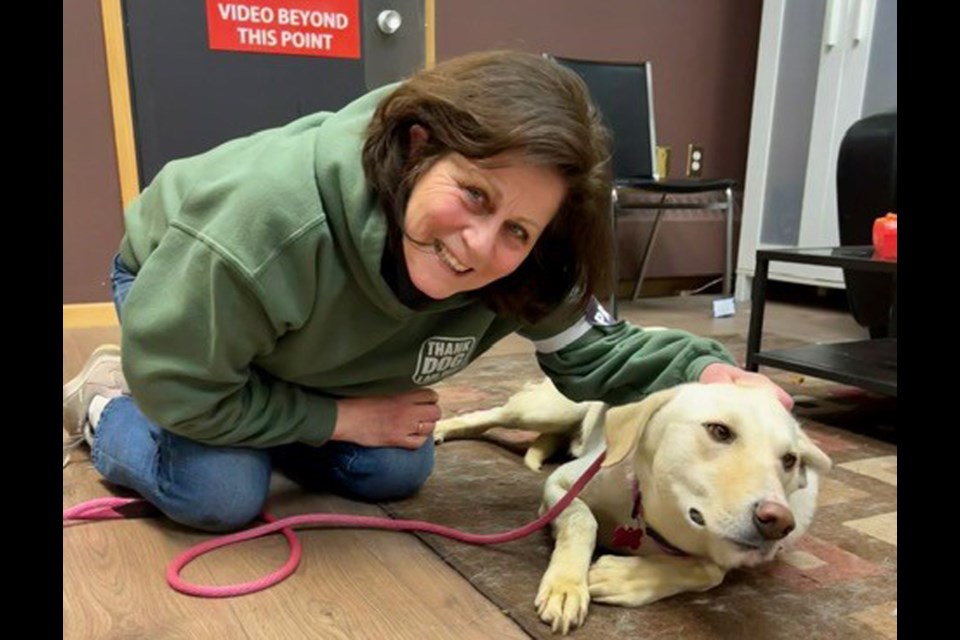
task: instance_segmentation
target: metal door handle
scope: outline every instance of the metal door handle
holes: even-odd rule
[[[377,17],[377,24],[379,29],[386,35],[391,35],[400,29],[402,25],[402,17],[400,13],[395,10],[382,10]]]

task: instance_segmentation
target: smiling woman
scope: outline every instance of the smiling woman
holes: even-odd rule
[[[439,160],[448,160],[444,174],[467,191],[488,214],[505,178],[509,186],[501,199],[539,227],[526,260],[482,286],[479,295],[494,311],[534,324],[573,293],[577,306],[584,307],[592,295],[605,296],[611,267],[612,243],[609,221],[610,175],[609,136],[579,76],[539,56],[506,51],[494,51],[461,56],[410,78],[380,104],[369,125],[363,156],[364,169],[386,212],[397,224],[389,230],[391,246],[398,251],[411,191]],[[523,224],[511,226],[518,237],[535,229]],[[554,211],[537,210],[554,204],[556,186],[562,198]]]
[[[530,253],[543,231],[553,219],[565,195],[565,182],[555,170],[523,163],[522,158],[496,158],[487,166],[481,166],[457,154],[450,154],[433,164],[421,177],[412,191],[404,219],[403,252],[408,272],[415,287],[431,298],[442,299],[458,293],[479,289],[515,271]]]
[[[612,320],[595,304],[612,262],[609,221],[609,138],[579,76],[550,60],[518,52],[487,52],[457,58],[361,97],[338,112],[309,114],[287,125],[231,141],[200,155],[169,162],[125,213],[125,235],[113,264],[112,281],[123,345],[98,348],[79,375],[63,387],[64,425],[74,443],[89,442],[94,465],[108,482],[133,489],[179,523],[208,530],[237,529],[261,512],[273,469],[287,473],[307,487],[378,501],[407,496],[425,483],[433,468],[432,430],[440,416],[437,394],[427,386],[454,374],[511,332],[534,341],[540,366],[568,397],[619,402],[705,375],[717,381],[742,375],[721,345],[678,331],[649,332]]]

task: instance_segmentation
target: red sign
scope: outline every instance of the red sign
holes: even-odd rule
[[[209,45],[212,50],[238,51],[357,59],[361,57],[360,46],[359,0],[206,0]]]

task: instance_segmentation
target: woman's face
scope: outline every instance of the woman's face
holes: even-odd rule
[[[552,169],[524,163],[519,157],[503,155],[492,158],[483,166],[452,152],[434,163],[415,183],[406,208],[403,250],[411,280],[418,289],[433,299],[443,299],[458,293],[479,289],[513,272],[529,254],[538,239],[559,208],[565,196],[566,186],[561,176]]]

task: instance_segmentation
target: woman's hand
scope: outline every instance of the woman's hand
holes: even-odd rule
[[[766,385],[772,388],[780,401],[787,410],[792,410],[794,403],[792,397],[783,389],[767,377],[761,374],[747,371],[725,363],[714,363],[709,365],[702,371],[699,382],[704,383],[734,383],[746,385],[762,386]]]
[[[337,401],[337,419],[331,440],[349,442],[369,447],[383,447],[387,446],[417,449],[430,437],[441,415],[437,393],[430,389],[421,389],[392,396],[378,396],[362,398],[345,398]]]

